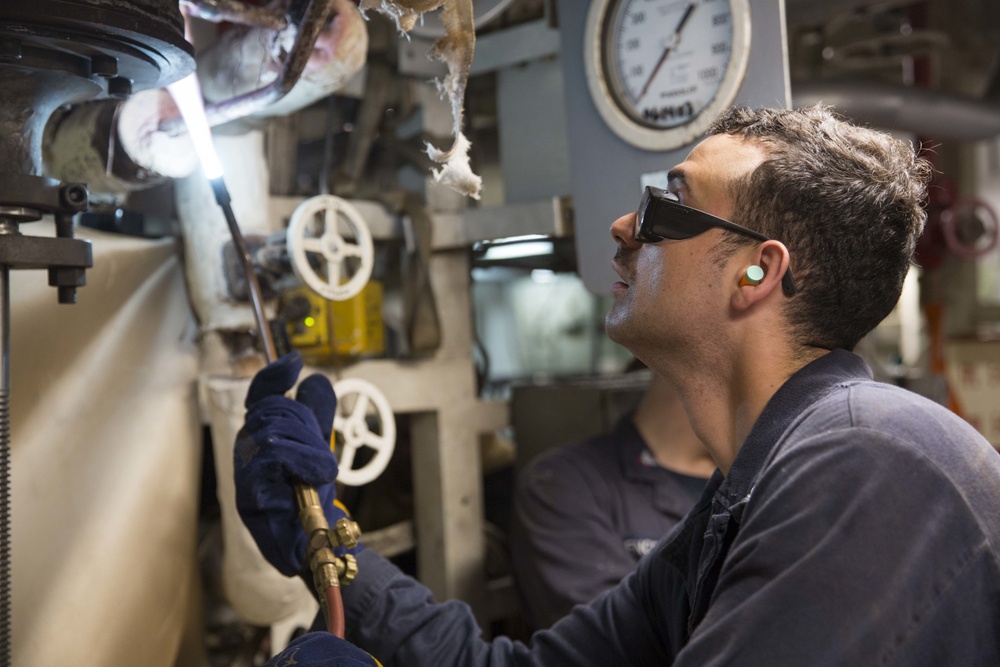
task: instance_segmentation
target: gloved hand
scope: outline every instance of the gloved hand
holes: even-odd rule
[[[347,641],[325,632],[313,632],[302,636],[290,643],[288,647],[269,661],[266,667],[287,667],[293,665],[300,667],[381,667],[380,663],[371,656]]]
[[[337,398],[326,376],[315,374],[301,381],[295,401],[285,396],[295,383],[302,366],[301,354],[293,351],[260,370],[251,382],[245,403],[247,410],[245,425],[237,435],[234,458],[237,510],[263,555],[274,567],[287,576],[294,576],[303,572],[303,562],[306,556],[307,538],[299,519],[293,484],[300,482],[316,487],[330,527],[347,514],[335,500],[335,480],[338,468],[336,459],[329,446]]]

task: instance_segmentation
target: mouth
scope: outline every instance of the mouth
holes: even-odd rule
[[[629,287],[629,283],[624,274],[624,270],[618,260],[617,256],[612,262],[612,268],[619,277],[620,280],[612,284],[611,289],[614,292],[627,290]]]

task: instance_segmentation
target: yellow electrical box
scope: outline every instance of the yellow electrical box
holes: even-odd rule
[[[350,299],[342,301],[328,300],[304,286],[290,290],[282,297],[286,304],[296,303],[300,307],[292,309],[296,316],[286,324],[290,347],[300,351],[307,362],[315,364],[331,363],[338,360],[351,360],[362,357],[370,357],[382,355],[385,349],[384,326],[382,315],[383,289],[380,282],[371,279],[359,293]],[[309,313],[304,313],[307,302]]]

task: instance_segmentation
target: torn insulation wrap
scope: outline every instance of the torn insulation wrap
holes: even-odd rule
[[[393,19],[401,32],[408,32],[422,13],[441,8],[445,35],[436,41],[430,53],[431,57],[446,63],[449,72],[443,81],[436,82],[442,97],[446,96],[452,108],[454,142],[448,150],[442,150],[427,144],[427,154],[431,159],[443,165],[442,169],[432,171],[435,180],[465,195],[479,199],[482,180],[471,171],[468,152],[472,144],[462,133],[464,95],[474,53],[475,29],[472,0],[362,0],[360,6],[362,11],[373,9]]]

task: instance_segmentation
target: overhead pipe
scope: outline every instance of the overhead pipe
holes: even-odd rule
[[[288,94],[299,80],[312,53],[316,41],[332,10],[332,3],[328,0],[309,0],[302,21],[297,26],[293,43],[276,79],[271,83],[246,93],[240,94],[221,102],[206,104],[205,113],[209,123],[213,127],[259,112],[269,105],[278,101]],[[173,134],[183,131],[183,121],[178,115],[163,121],[160,128]]]
[[[216,23],[225,22],[267,28],[274,30],[283,30],[288,26],[288,21],[283,13],[269,7],[263,7],[245,4],[236,0],[180,0],[180,5],[189,16]]]
[[[307,33],[306,38],[297,41],[283,61],[280,52],[287,47],[287,35],[264,29],[239,27],[228,30],[198,58],[199,79],[207,102],[206,110],[210,124],[214,126],[231,119],[230,114],[264,117],[288,115],[342,88],[366,63],[368,47],[368,35],[366,21],[352,0],[322,0],[336,16],[328,25],[321,22],[299,26],[299,38]],[[277,92],[268,102],[269,90],[283,91],[279,98]]]
[[[882,11],[895,6],[903,6],[913,4],[914,0],[825,0],[821,3],[814,0],[784,0],[786,23],[789,27],[796,27],[822,24],[836,17],[841,17],[856,12],[862,12],[875,7]]]
[[[964,96],[918,87],[910,87],[871,81],[822,81],[792,83],[793,107],[807,106],[822,103],[857,122],[888,129],[910,132],[919,136],[947,139],[976,141],[994,138],[1000,133],[1000,103],[984,101]]]
[[[342,88],[367,62],[368,36],[365,20],[351,0],[314,0],[309,6],[295,45],[283,64],[266,53],[259,53],[260,61],[252,68],[232,56],[274,41],[274,30],[239,27],[229,30],[198,59],[198,71],[207,96],[218,101],[207,108],[215,109],[214,124],[234,119],[236,113],[250,113],[262,117],[291,114]],[[163,182],[167,178],[184,178],[197,167],[197,159],[173,101],[163,89],[140,92],[125,101],[107,100],[73,107],[56,115],[45,130],[45,172],[52,177],[91,184],[91,194],[119,196]],[[267,105],[268,89],[282,90],[292,87],[276,101]],[[331,24],[326,21],[330,11],[337,12]],[[258,82],[273,79],[262,89]]]

